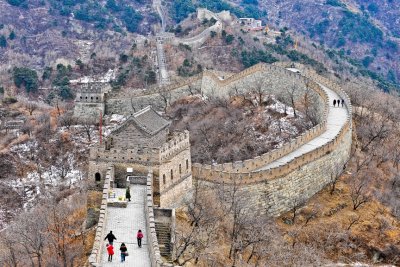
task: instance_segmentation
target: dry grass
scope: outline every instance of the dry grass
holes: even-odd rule
[[[348,258],[360,252],[370,256],[374,250],[383,251],[391,245],[395,246],[400,250],[400,221],[394,217],[389,209],[376,200],[373,200],[362,205],[357,210],[353,210],[350,194],[350,187],[347,181],[348,177],[344,176],[337,184],[337,188],[331,196],[330,192],[330,188],[326,188],[307,202],[307,203],[299,212],[293,225],[284,224],[285,219],[293,215],[289,212],[285,214],[276,220],[279,227],[286,236],[289,242],[307,243],[311,240],[310,236],[320,234],[328,233],[330,229],[333,225],[337,226],[338,231],[349,234],[351,242],[356,244],[356,246],[345,250],[326,251],[327,257],[334,261],[338,261],[344,257]],[[306,224],[307,216],[311,211],[316,209],[318,210],[315,217]],[[289,237],[288,233],[295,230],[299,232],[296,240]],[[351,226],[352,221],[357,221]],[[321,242],[324,238],[325,237],[321,237]]]

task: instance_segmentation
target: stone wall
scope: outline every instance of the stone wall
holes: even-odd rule
[[[154,164],[158,164],[159,155],[158,153],[158,149],[154,148],[147,148],[143,147],[141,153],[137,153],[139,148],[131,149],[116,149],[112,148],[108,150],[102,147],[94,147],[90,149],[90,158],[94,163],[107,162],[121,162],[141,164],[145,166],[149,166]]]
[[[101,112],[103,116],[105,113],[105,103],[98,103],[92,102],[94,103],[79,102],[75,102],[74,111],[74,117],[79,118],[85,118],[87,117],[95,119],[99,118],[100,112]]]
[[[189,132],[185,130],[185,132],[177,134],[160,149],[160,165],[159,169],[160,199],[160,206],[169,208],[177,206],[181,202],[183,197],[192,187],[192,171],[189,136]]]
[[[104,232],[106,227],[107,219],[107,211],[108,193],[112,185],[110,185],[114,178],[114,166],[108,167],[104,183],[102,195],[102,200],[100,210],[99,220],[97,225],[96,230],[95,238],[91,253],[88,260],[90,266],[97,266],[101,261],[102,254],[102,250],[104,247],[104,238],[105,234]]]
[[[193,48],[197,48],[201,46],[210,37],[212,31],[218,33],[222,32],[223,28],[223,25],[221,21],[217,20],[215,24],[201,32],[201,33],[193,37],[180,39],[181,38],[175,38],[173,42],[175,45],[179,45],[180,43],[191,46]]]
[[[111,90],[111,86],[107,83],[89,83],[87,84],[82,84],[80,90],[78,90],[75,99],[74,116],[78,118],[87,117],[93,117],[98,118],[100,110],[104,116],[105,112],[105,101],[107,93]]]
[[[207,75],[211,81],[207,83],[209,88],[204,87],[203,91],[223,97],[227,95],[236,88],[239,91],[245,92],[253,84],[261,79],[266,79],[273,84],[271,91],[272,94],[277,94],[281,90],[286,90],[286,86],[292,86],[292,83],[301,83],[298,92],[298,97],[302,96],[307,88],[312,90],[318,97],[318,103],[320,106],[320,110],[318,114],[318,118],[319,124],[308,130],[280,148],[276,149],[257,157],[243,161],[239,161],[230,163],[212,165],[200,164],[197,163],[193,164],[193,171],[198,173],[201,169],[213,172],[212,176],[219,176],[221,172],[240,173],[252,171],[268,164],[290,153],[301,146],[320,135],[326,131],[326,124],[329,104],[326,92],[316,83],[312,80],[303,78],[297,74],[287,71],[275,70],[274,66],[271,70],[278,72],[277,76],[271,75],[271,77],[263,77],[263,69],[269,69],[267,65],[259,64],[237,75],[234,75],[223,81],[217,80],[211,75]],[[282,76],[288,75],[285,79]],[[211,176],[210,172],[207,176]],[[286,80],[286,82],[279,82]]]
[[[130,115],[150,105],[156,109],[163,110],[166,106],[180,98],[191,94],[191,92],[201,92],[202,75],[197,75],[184,81],[174,84],[165,86],[160,89],[159,87],[152,87],[146,90],[136,89],[138,90],[133,90],[129,93],[114,93],[107,96],[105,109],[107,114],[121,114]],[[191,89],[188,89],[190,85]]]
[[[243,162],[239,167],[233,163],[223,166],[217,166],[221,170],[216,170],[215,166],[203,166],[196,164],[193,165],[193,178],[204,181],[212,186],[225,186],[229,189],[238,186],[242,199],[246,202],[246,206],[254,212],[259,214],[266,213],[276,216],[307,200],[329,183],[333,176],[337,174],[337,168],[342,168],[348,160],[350,156],[352,137],[352,108],[350,100],[346,93],[337,85],[325,78],[318,75],[314,72],[304,68],[302,71],[303,75],[315,81],[328,87],[338,93],[341,98],[345,100],[345,104],[349,114],[346,122],[339,133],[329,142],[323,146],[296,158],[284,165],[266,170],[255,171],[249,163]]]
[[[320,157],[317,157],[306,164],[299,164],[297,168],[274,178],[266,176],[256,182],[244,181],[246,177],[241,178],[242,181],[238,179],[239,196],[245,204],[245,207],[253,213],[260,214],[268,214],[274,216],[278,216],[294,207],[303,203],[325,187],[331,180],[331,175],[337,174],[337,166],[342,167],[346,162],[350,154],[351,140],[351,132],[347,131],[343,137],[342,141],[332,145],[331,150],[327,150],[323,149]],[[230,191],[233,187],[232,183],[226,184],[216,178],[212,183],[208,178],[205,182],[210,186],[224,186]]]
[[[160,252],[159,245],[156,233],[155,220],[155,216],[154,212],[152,184],[153,180],[153,176],[152,172],[149,172],[147,178],[147,186],[146,188],[147,192],[145,201],[145,205],[146,225],[148,248],[152,267],[172,267],[172,264],[168,264],[163,262]]]
[[[268,82],[270,85],[270,90],[265,90],[270,93],[274,94],[286,91],[290,86],[297,85],[298,89],[295,95],[297,99],[305,92],[306,88],[312,86],[315,93],[318,93],[315,83],[313,81],[277,66],[260,63],[234,75],[233,75],[223,81],[212,72],[205,70],[202,74],[191,77],[183,81],[160,88],[155,86],[145,90],[141,89],[132,90],[128,93],[121,93],[115,92],[107,94],[105,112],[108,114],[123,114],[127,115],[132,114],[145,107],[150,105],[160,110],[164,109],[167,105],[184,96],[187,96],[193,93],[201,93],[205,95],[219,96],[226,97],[236,89],[240,92],[246,92],[254,87],[256,83]],[[324,109],[323,99],[318,98],[318,104],[320,116],[322,116]]]

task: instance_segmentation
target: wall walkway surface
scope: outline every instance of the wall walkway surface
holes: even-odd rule
[[[117,239],[113,242],[115,254],[113,258],[113,262],[108,262],[107,252],[105,247],[107,240],[103,242],[102,258],[101,262],[103,266],[123,266],[130,267],[134,266],[141,267],[151,267],[148,245],[148,234],[146,228],[145,208],[146,185],[134,184],[130,184],[131,199],[126,208],[108,207],[107,214],[108,218],[105,229],[104,234],[108,234],[112,230]],[[120,262],[120,253],[119,248],[122,242],[126,244],[129,255],[123,263]],[[137,243],[136,234],[139,229],[141,229],[144,235],[141,248],[139,248]],[[121,196],[125,196],[125,189],[113,189],[116,193],[116,197]]]

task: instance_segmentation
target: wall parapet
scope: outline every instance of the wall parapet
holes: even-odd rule
[[[167,263],[164,263],[161,256],[159,245],[156,233],[155,218],[153,199],[153,172],[150,170],[147,176],[147,180],[145,200],[145,206],[144,206],[146,218],[146,226],[148,246],[149,253],[152,267],[172,267],[175,265]]]
[[[117,98],[115,99],[128,98],[132,98],[136,97],[147,96],[155,94],[170,92],[183,87],[191,84],[202,79],[203,74],[198,74],[182,81],[164,86],[160,88],[157,84],[157,86],[153,86],[147,89],[142,89],[130,90],[129,89],[130,93],[110,92],[107,97],[109,99]]]
[[[177,133],[172,137],[172,139],[165,143],[160,149],[160,161],[163,162],[173,157],[190,146],[189,135],[189,131],[185,130],[183,132]]]
[[[158,163],[158,152],[157,154],[158,149],[154,148],[149,148],[143,147],[139,154],[137,150],[131,149],[117,149],[111,148],[107,150],[103,147],[98,146],[90,148],[90,160],[97,161],[116,162],[137,163],[150,165],[148,164]]]
[[[208,182],[218,183],[244,185],[253,184],[279,178],[288,174],[300,167],[318,159],[321,157],[330,153],[341,143],[342,139],[351,128],[348,120],[345,125],[336,137],[323,146],[295,158],[283,165],[266,170],[253,171],[247,172],[238,172],[234,173],[226,171],[215,172],[209,168],[203,168],[198,164],[194,163],[192,172],[194,177],[199,180],[210,181]]]
[[[102,255],[102,250],[104,246],[103,238],[105,235],[104,231],[105,231],[107,220],[107,212],[108,194],[111,187],[111,183],[114,179],[114,166],[107,167],[107,170],[103,186],[102,197],[99,219],[96,229],[95,239],[93,244],[92,251],[90,255],[88,260],[90,266],[100,266],[101,259]]]

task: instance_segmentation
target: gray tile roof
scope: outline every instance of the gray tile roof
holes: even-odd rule
[[[160,131],[164,129],[170,125],[170,122],[166,120],[154,110],[149,106],[145,108],[132,115],[128,120],[130,120],[134,121],[137,126],[147,133],[151,135],[154,135]]]

